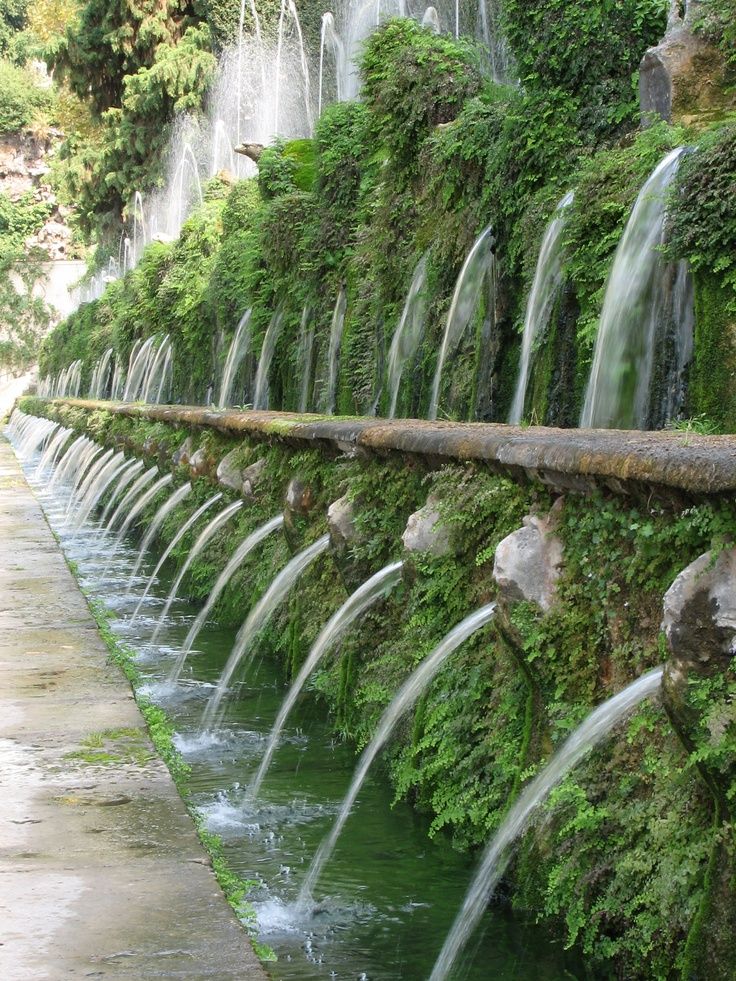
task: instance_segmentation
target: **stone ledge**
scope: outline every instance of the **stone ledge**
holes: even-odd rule
[[[332,417],[284,412],[216,410],[201,407],[148,405],[69,399],[51,401],[92,411],[101,410],[124,416],[200,428],[212,428],[226,435],[321,445],[334,452],[389,456],[395,453],[422,457],[431,461],[477,461],[515,479],[539,482],[561,491],[589,492],[597,486],[621,494],[645,495],[663,499],[708,496],[736,492],[736,436],[701,436],[688,433],[561,429],[541,427],[524,428],[500,424],[436,422],[421,420],[387,420],[363,417]]]

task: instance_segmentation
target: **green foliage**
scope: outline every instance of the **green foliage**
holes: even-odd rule
[[[47,257],[40,249],[26,250],[14,243],[11,237],[0,236],[0,368],[19,375],[34,363],[39,340],[48,327],[51,313],[41,298],[34,294],[34,290],[45,278],[43,263]]]
[[[3,250],[10,248],[18,248],[22,246],[26,238],[40,228],[52,210],[50,205],[45,202],[35,202],[30,191],[15,202],[0,191],[0,242]]]
[[[295,177],[296,169],[296,162],[294,157],[284,155],[284,143],[280,141],[271,146],[264,149],[258,162],[258,185],[262,198],[266,200],[297,190]]]
[[[673,423],[671,428],[678,432],[693,433],[699,435],[717,435],[720,431],[717,423],[707,418],[703,413],[694,417],[678,420]]]
[[[137,267],[124,278],[111,284],[99,300],[81,306],[72,317],[60,324],[42,344],[39,362],[43,374],[56,373],[69,362],[67,357],[83,358],[87,374],[106,348],[112,346],[119,361],[126,364],[134,341],[154,335],[168,333],[178,354],[174,361],[176,390],[194,401],[203,399],[212,378],[213,351],[212,344],[213,299],[210,289],[221,238],[225,188],[216,180],[207,189],[205,202],[185,222],[179,239],[174,244],[154,243],[148,247]]]
[[[315,175],[314,156],[314,146],[311,140],[279,141],[264,149],[258,162],[258,186],[264,201],[297,190],[307,191],[311,190]]]
[[[81,7],[78,17],[68,26],[63,47],[57,54],[56,67],[66,75],[72,88],[80,97],[89,99],[98,115],[122,102],[126,76],[133,75],[142,68],[150,68],[158,57],[160,46],[173,46],[197,19],[193,4],[174,0],[146,0],[136,5],[126,0],[118,5],[111,5],[99,0],[90,0]]]
[[[719,45],[727,61],[732,68],[736,65],[736,5],[733,0],[710,0],[710,2],[699,4],[696,11],[695,30],[704,36],[710,41]]]
[[[491,224],[496,244],[496,295],[484,295],[443,378],[442,411],[451,418],[504,419],[512,393],[525,307],[544,231],[562,194],[574,189],[576,199],[567,213],[565,285],[532,367],[527,408],[541,422],[569,425],[578,417],[612,257],[641,186],[661,157],[689,134],[661,123],[631,134],[632,73],[641,45],[658,39],[662,3],[630,0],[617,5],[587,1],[566,6],[555,2],[544,17],[542,5],[509,4],[511,37],[531,38],[520,58],[524,84],[518,89],[484,81],[468,45],[429,33],[408,20],[389,23],[372,36],[365,49],[363,101],[328,105],[316,125],[314,139],[279,142],[263,151],[257,180],[236,183],[224,209],[221,239],[188,288],[191,250],[157,252],[145,275],[134,273],[96,307],[93,349],[111,336],[124,355],[135,337],[151,335],[155,325],[177,332],[169,317],[176,290],[190,323],[177,357],[177,370],[202,396],[219,376],[233,331],[247,309],[251,309],[249,349],[235,382],[239,400],[248,400],[264,332],[278,310],[284,320],[269,379],[272,407],[298,409],[307,336],[313,339],[306,387],[308,409],[323,408],[330,326],[337,296],[343,289],[348,297],[340,355],[337,412],[350,414],[387,410],[386,363],[414,269],[424,255],[427,262],[426,315],[420,349],[405,370],[397,410],[404,415],[424,415],[455,282],[479,230]],[[67,182],[69,195],[79,199],[87,228],[99,220],[112,192],[121,203],[145,170],[145,153],[164,132],[148,133],[161,101],[194,100],[206,73],[206,27],[190,25],[179,46],[161,45],[157,63],[125,77],[131,101],[104,116],[102,141],[94,130],[74,151]],[[689,256],[713,269],[730,290],[731,252],[730,210],[729,137],[702,139],[703,182],[714,167],[720,178],[706,192],[672,197],[673,227],[682,202]],[[696,283],[700,311],[687,414],[704,414],[723,430],[730,426],[726,383],[734,369],[730,320],[707,290]],[[178,89],[177,58],[198,78]],[[118,133],[113,150],[104,132],[108,122]],[[47,360],[66,365],[71,348]],[[717,395],[708,397],[709,377],[718,378]],[[675,229],[677,255],[683,253],[682,235]]]
[[[636,91],[632,79],[647,48],[658,43],[665,30],[668,6],[667,0],[623,0],[613,3],[603,0],[581,0],[572,4],[561,0],[504,0],[504,18],[509,42],[515,56],[520,76],[525,87],[541,95],[545,92],[562,93],[573,101],[579,129],[595,138],[615,132],[635,119],[638,107]]]
[[[55,68],[79,99],[86,101],[100,121],[100,133],[82,134],[65,149],[58,179],[68,199],[78,205],[81,223],[88,233],[99,223],[101,214],[124,209],[135,190],[150,186],[160,170],[162,152],[168,142],[170,122],[175,112],[198,108],[213,75],[215,65],[208,26],[199,23],[193,5],[147,0],[137,6],[124,3],[117,7],[89,0],[69,29],[55,56]]]
[[[702,896],[703,876],[714,841],[708,806],[702,788],[684,766],[684,756],[659,709],[643,708],[613,745],[598,753],[550,795],[548,820],[553,824],[544,836],[537,834],[537,847],[529,848],[530,873],[542,880],[544,912],[565,918],[568,947],[578,943],[603,975],[667,980],[679,975],[688,930]]]
[[[79,760],[90,765],[111,765],[132,764],[143,767],[152,757],[151,749],[143,729],[129,728],[108,729],[90,733],[81,741],[80,748],[64,755],[66,759]]]
[[[218,326],[232,335],[240,318],[251,302],[253,266],[257,260],[257,234],[260,200],[256,180],[244,180],[236,183],[227,198],[222,213],[223,240],[221,248],[217,254],[213,273],[212,288]]]
[[[587,353],[591,351],[602,306],[606,282],[613,256],[634,203],[643,183],[660,160],[683,139],[683,131],[661,123],[639,132],[634,139],[615,149],[602,150],[582,162],[574,178],[575,198],[569,209],[564,236],[567,251],[566,270],[573,282],[581,309],[577,325],[578,338]]]
[[[170,335],[179,357],[174,362],[174,389],[186,398],[202,402],[212,377],[213,352],[211,347],[213,340],[210,325],[212,321],[210,283],[222,234],[222,213],[224,206],[224,197],[207,201],[188,218],[171,253],[171,260],[156,292],[156,303],[160,319],[152,325],[158,330],[165,329]]]
[[[460,113],[452,124],[435,131],[426,150],[427,164],[430,169],[430,177],[426,190],[428,199],[436,204],[438,196],[446,209],[459,213],[466,208],[475,209],[485,194],[486,173],[490,160],[497,151],[499,142],[503,139],[508,115],[518,98],[516,90],[495,86],[487,86],[480,95],[466,101]]]
[[[355,223],[355,211],[359,204],[362,179],[369,150],[367,130],[368,122],[368,112],[364,103],[351,103],[339,102],[326,107],[317,123],[315,131],[315,157],[317,176],[315,191],[321,211],[331,216],[330,226],[334,228],[334,239],[323,244],[322,249],[334,250],[348,243],[350,226]],[[320,228],[323,243],[325,231]]]
[[[695,744],[695,749],[689,759],[689,766],[704,765],[724,789],[726,806],[732,809],[736,804],[736,673],[732,667],[724,672],[705,677],[690,679],[687,693],[687,707],[696,723],[689,733]]]
[[[23,34],[23,41],[29,55],[48,63],[54,60],[57,51],[61,43],[68,24],[76,17],[79,6],[77,0],[29,0],[28,5],[27,27]]]
[[[15,39],[27,24],[28,0],[0,0],[0,58],[8,57],[12,50]],[[5,87],[8,80],[0,69],[0,90],[5,95]]]
[[[418,150],[436,125],[448,123],[458,115],[465,100],[479,91],[480,76],[467,50],[453,40],[420,27],[412,19],[393,20],[371,36],[361,61],[361,70],[363,81],[362,96],[369,110],[369,131],[378,148],[385,148],[391,155],[394,166],[416,172]]]
[[[39,111],[50,104],[49,92],[40,88],[30,69],[19,67],[4,59],[0,59],[0,134],[13,132],[28,126],[36,117]]]
[[[0,368],[18,374],[34,363],[38,339],[48,326],[51,314],[43,301],[34,291],[44,277],[43,262],[47,255],[39,249],[25,247],[25,240],[40,228],[52,210],[50,204],[34,201],[31,191],[14,200],[0,191]],[[38,112],[50,102],[49,92],[39,88],[32,73],[3,59],[0,63],[0,133],[16,131],[35,121]],[[4,11],[10,15],[16,8],[11,5]]]
[[[217,48],[221,48],[226,46],[237,38],[240,16],[241,0],[208,0],[204,5],[206,11],[205,15],[214,41]],[[244,12],[247,19],[244,25],[246,30],[251,32],[253,27],[251,20],[251,11],[246,3]]]
[[[727,288],[727,311],[736,315],[736,124],[717,128],[701,138],[694,153],[688,155],[681,164],[677,177],[668,253],[675,257],[687,259],[692,269],[714,274],[720,277]]]
[[[620,685],[660,661],[659,632],[662,596],[681,569],[711,547],[721,547],[736,531],[734,511],[730,504],[698,505],[674,515],[663,508],[639,509],[623,507],[618,501],[598,498],[593,501],[570,497],[565,501],[559,530],[564,543],[565,574],[559,586],[561,603],[541,622],[522,606],[517,610],[515,623],[522,637],[527,660],[532,663],[546,697],[551,725],[560,725],[564,732],[575,718],[569,714],[573,704],[589,704],[599,698],[601,687],[613,681]]]

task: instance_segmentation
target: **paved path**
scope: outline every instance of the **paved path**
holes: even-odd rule
[[[183,804],[163,763],[154,755],[127,681],[116,667],[106,664],[106,649],[90,613],[8,443],[0,435],[0,980],[81,978],[130,979],[179,978],[229,981],[266,978],[246,937],[222,895]],[[90,762],[99,753],[103,763]]]

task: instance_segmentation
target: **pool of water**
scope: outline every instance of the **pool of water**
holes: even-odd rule
[[[221,836],[230,867],[255,884],[250,897],[256,912],[258,938],[273,948],[279,960],[267,967],[273,979],[383,979],[387,981],[420,981],[427,977],[460,905],[474,869],[474,858],[454,851],[443,836],[432,840],[427,836],[428,821],[402,802],[392,807],[392,791],[380,768],[366,781],[357,804],[316,889],[313,903],[302,909],[296,902],[301,880],[348,787],[356,759],[354,748],[334,740],[321,705],[306,694],[292,715],[258,801],[250,801],[246,791],[287,688],[280,666],[267,656],[256,659],[230,699],[224,723],[214,734],[202,730],[201,717],[234,642],[234,632],[209,625],[201,632],[177,685],[166,680],[197,610],[175,602],[155,645],[150,640],[170,585],[170,571],[155,585],[135,622],[130,620],[157,557],[149,556],[135,582],[129,581],[137,550],[123,542],[115,553],[91,521],[82,531],[71,535],[62,528],[67,500],[57,488],[52,497],[37,486],[37,492],[69,558],[76,563],[81,583],[91,596],[102,600],[112,614],[112,630],[133,649],[149,696],[169,713],[177,730],[177,747],[191,768],[190,790],[193,802],[209,830]],[[554,942],[546,931],[500,902],[490,907],[481,932],[465,953],[452,977],[473,981],[554,981],[588,977],[584,965]]]

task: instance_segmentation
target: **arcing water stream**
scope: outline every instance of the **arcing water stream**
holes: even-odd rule
[[[399,323],[392,339],[388,360],[387,382],[389,394],[389,418],[395,417],[401,380],[404,370],[416,355],[423,335],[427,304],[426,287],[428,254],[424,254],[415,269]]]
[[[307,681],[327,652],[340,636],[361,614],[395,587],[400,580],[403,563],[399,561],[390,564],[369,579],[356,590],[328,622],[319,635],[285,698],[270,735],[255,777],[249,788],[250,796],[256,799],[279,743],[285,723]]]
[[[519,424],[522,420],[530,369],[535,343],[548,324],[561,279],[564,254],[562,243],[562,235],[565,223],[565,212],[573,201],[573,193],[569,192],[559,203],[545,233],[541,246],[532,286],[526,307],[524,325],[519,373],[508,422],[512,424]]]
[[[475,313],[479,302],[483,285],[494,261],[492,227],[488,226],[479,234],[465,260],[457,280],[447,319],[444,335],[438,358],[433,383],[428,418],[434,421],[437,417],[441,394],[442,375],[447,358],[455,351]]]
[[[186,658],[192,647],[209,614],[235,573],[244,562],[250,553],[270,534],[283,526],[283,515],[278,515],[258,528],[238,546],[216,581],[202,609],[194,621],[186,637],[169,679],[174,683],[178,680]]]
[[[447,659],[467,638],[494,619],[497,604],[490,603],[476,611],[451,630],[435,649],[420,664],[403,684],[380,719],[373,737],[361,756],[351,783],[330,833],[320,845],[302,885],[299,898],[300,903],[308,903],[330,857],[370,769],[378,754],[382,750],[402,715],[409,710],[428,687]]]
[[[668,313],[664,299],[664,282],[667,277],[667,263],[660,250],[665,241],[665,225],[668,189],[677,171],[684,149],[680,147],[670,152],[657,166],[640,191],[615,254],[607,285],[580,425],[584,427],[645,429],[648,425],[651,396],[650,387],[655,358],[657,333]],[[686,276],[673,297],[679,321],[675,337],[677,371],[684,357],[681,349],[692,350],[692,337],[683,336],[682,324],[693,323],[686,315],[686,303],[681,297],[687,290]]]
[[[216,722],[223,699],[227,696],[230,685],[236,673],[240,669],[245,657],[252,651],[259,633],[266,625],[276,609],[295,585],[302,574],[311,563],[326,551],[329,545],[329,536],[325,535],[297,554],[287,564],[275,577],[269,587],[251,610],[243,625],[238,632],[234,645],[203,718],[203,723],[206,728],[212,726]]]
[[[549,762],[522,792],[486,849],[473,882],[431,974],[430,981],[445,981],[449,976],[458,956],[477,926],[508,863],[508,849],[526,829],[535,811],[582,757],[604,738],[643,700],[656,694],[660,688],[663,672],[661,667],[648,672],[594,710],[557,750]]]

